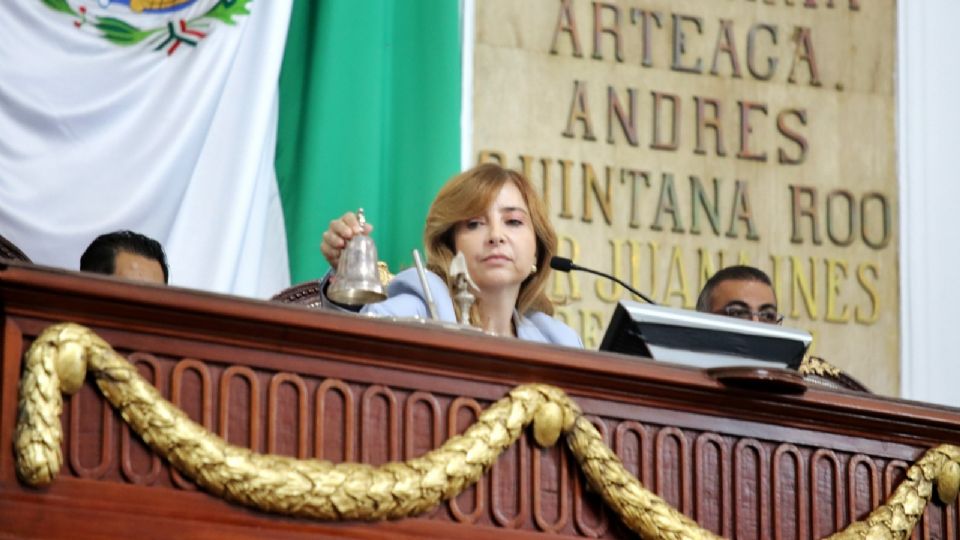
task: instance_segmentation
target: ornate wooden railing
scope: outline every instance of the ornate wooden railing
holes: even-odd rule
[[[47,326],[66,320],[86,325],[132,363],[162,396],[227,443],[264,453],[376,465],[420,457],[475,422],[479,413],[522,382],[553,384],[569,395],[634,477],[706,530],[729,538],[819,538],[841,530],[879,506],[906,477],[908,466],[939,443],[960,443],[960,413],[954,410],[862,395],[813,389],[797,396],[726,387],[701,372],[617,356],[536,345],[207,294],[116,282],[109,279],[14,265],[0,271],[0,301],[3,307],[3,362],[0,374],[0,461],[0,522],[11,535],[37,537],[172,536],[307,537],[524,537],[538,533],[549,536],[633,537],[627,526],[586,484],[574,455],[560,445],[541,450],[529,433],[510,446],[475,486],[419,517],[391,521],[334,523],[273,515],[225,502],[185,478],[141,441],[103,399],[91,379],[63,403],[63,467],[46,487],[32,487],[17,477],[14,438],[24,353]],[[920,538],[957,538],[957,504],[928,504],[916,531]]]

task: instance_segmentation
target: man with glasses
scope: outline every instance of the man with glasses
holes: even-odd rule
[[[696,309],[700,311],[771,324],[781,324],[783,316],[778,310],[776,297],[771,280],[767,274],[760,270],[751,266],[739,265],[725,268],[719,271],[708,280],[698,298]],[[818,357],[806,355],[797,371],[804,375],[805,380],[834,388],[848,389],[869,392],[867,388],[835,366]]]
[[[784,317],[777,310],[777,301],[770,278],[762,271],[753,267],[740,265],[723,268],[708,280],[699,296],[696,307],[697,311],[706,312],[779,325]]]

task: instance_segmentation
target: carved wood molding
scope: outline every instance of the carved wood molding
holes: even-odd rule
[[[88,365],[105,397],[152,448],[207,490],[230,501],[271,512],[334,520],[400,518],[424,513],[442,500],[451,499],[477,480],[520,435],[527,424],[535,422],[536,439],[542,445],[551,446],[562,433],[590,483],[629,528],[647,538],[713,538],[714,534],[698,525],[645,487],[626,469],[608,445],[605,425],[599,418],[588,418],[561,390],[543,385],[522,386],[478,414],[476,424],[423,457],[376,467],[353,463],[333,464],[329,462],[260,455],[227,442],[196,423],[165,399],[134,367],[91,331],[74,324],[56,325],[41,334],[28,351],[20,387],[20,404],[15,441],[18,475],[31,486],[51,483],[61,468],[61,392],[74,393],[81,389]],[[960,448],[943,444],[925,454],[908,472],[886,503],[832,538],[907,537],[920,519],[935,489],[944,503],[953,503],[960,487]],[[762,483],[768,457],[760,441],[742,439],[734,451],[734,479],[750,478],[736,469],[756,467],[756,480]],[[376,398],[385,399],[390,420],[389,460],[396,459],[400,451],[397,423],[400,408],[394,394],[384,386],[370,386],[361,399],[361,411]],[[256,374],[248,368],[227,368],[222,376],[221,412],[235,375],[250,385],[250,410],[258,408]],[[804,462],[800,450],[788,444],[773,452],[774,469],[793,462],[799,480],[803,475]],[[660,430],[654,444],[689,456],[690,448],[679,429]],[[104,473],[109,457],[106,442],[100,462],[92,468],[71,463],[77,475],[96,477]],[[599,522],[587,524],[577,517],[582,534],[601,536],[609,526],[601,517]],[[821,460],[831,464],[834,478],[841,475],[836,457],[829,452],[815,452],[812,471]],[[878,471],[867,459],[851,459],[847,475],[861,474],[863,464],[874,478]],[[259,427],[251,411],[249,429],[254,447]],[[279,374],[273,389],[298,379]],[[583,496],[575,496],[574,515],[581,515]],[[509,524],[525,511],[513,517],[499,515],[500,524]],[[221,435],[228,437],[227,423],[221,414]],[[684,496],[680,505],[689,513],[690,498]],[[757,517],[762,522],[769,513],[762,506]],[[681,492],[690,493],[681,476]],[[780,498],[774,497],[774,506],[781,508]],[[764,493],[763,484],[753,491]],[[298,403],[305,403],[302,391]]]

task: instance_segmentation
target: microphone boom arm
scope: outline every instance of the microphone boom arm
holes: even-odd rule
[[[550,267],[556,270],[568,273],[572,270],[582,271],[594,274],[611,280],[620,285],[636,296],[653,305],[658,304],[645,295],[615,276],[575,264],[571,259],[558,256],[552,256],[550,263]]]
[[[610,279],[625,288],[626,290],[650,304],[657,305],[657,303],[645,295],[615,276],[607,274],[588,268],[580,266],[575,264],[571,264],[571,269],[582,271]]]

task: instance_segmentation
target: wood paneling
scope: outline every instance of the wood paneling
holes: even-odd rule
[[[507,451],[477,485],[427,515],[399,522],[330,524],[266,515],[226,503],[199,490],[154,455],[104,402],[91,382],[64,403],[65,467],[53,485],[40,490],[23,486],[15,477],[11,449],[21,357],[27,346],[47,325],[68,320],[88,325],[134,363],[149,381],[194,419],[235,444],[277,454],[377,464],[420,455],[471,424],[481,410],[518,383],[535,381],[559,385],[572,395],[630,471],[669,502],[717,534],[739,538],[818,538],[835,531],[874,508],[903,478],[907,466],[927,448],[939,442],[960,443],[960,412],[864,395],[816,390],[789,396],[725,388],[700,372],[614,355],[543,346],[356,317],[195,292],[135,285],[39,268],[11,266],[0,272],[0,301],[3,307],[3,368],[0,374],[0,455],[0,524],[15,536],[55,537],[136,534],[143,537],[296,536],[524,538],[530,536],[630,538],[616,517],[584,485],[584,479],[566,448],[539,449],[529,435]],[[919,537],[957,538],[957,507],[930,506]],[[92,518],[97,524],[69,524]]]

